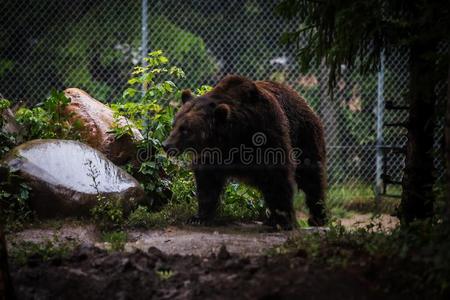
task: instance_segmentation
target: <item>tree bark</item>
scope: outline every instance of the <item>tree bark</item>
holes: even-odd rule
[[[7,254],[6,244],[3,230],[0,223],[0,300],[15,299],[8,267]]]
[[[450,221],[450,52],[449,50],[448,65],[447,90],[446,108],[445,119],[445,147],[446,169],[447,180],[446,185],[447,189],[446,194],[446,217],[447,221]]]
[[[407,224],[417,219],[424,219],[432,216],[434,203],[433,186],[435,180],[434,175],[433,149],[434,139],[436,94],[435,93],[435,62],[426,56],[435,51],[437,44],[429,41],[421,41],[412,45],[410,49],[410,80],[409,84],[410,98],[410,103],[408,129],[408,138],[405,169],[403,183],[403,190],[400,213],[402,221]]]

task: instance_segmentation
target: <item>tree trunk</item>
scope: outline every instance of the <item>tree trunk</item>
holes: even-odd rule
[[[446,217],[449,222],[450,220],[450,52],[449,50],[448,65],[448,71],[447,88],[447,92],[445,120],[445,147],[446,169],[447,181],[446,183],[447,187],[446,204]]]
[[[433,190],[434,179],[433,145],[434,139],[436,95],[434,90],[435,86],[435,62],[427,57],[430,53],[434,52],[436,48],[436,44],[429,41],[421,41],[412,45],[410,49],[410,84],[409,89],[410,103],[408,127],[408,137],[406,161],[403,183],[403,191],[401,205],[401,218],[406,224],[416,219],[424,219],[433,215],[433,207],[434,201]]]
[[[0,224],[0,300],[11,299],[15,299],[14,295],[11,280],[9,274],[7,258],[7,252],[5,240],[3,231]]]

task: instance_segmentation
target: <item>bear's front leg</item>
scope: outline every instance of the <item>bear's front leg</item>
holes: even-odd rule
[[[206,225],[211,223],[215,217],[216,213],[219,203],[220,196],[223,190],[225,180],[224,176],[217,174],[217,171],[211,170],[195,170],[194,173],[196,182],[196,186],[198,202],[198,213],[189,219],[187,223],[191,224]]]
[[[267,178],[271,181],[269,182],[262,181],[260,188],[263,194],[265,202],[270,212],[270,217],[265,223],[275,228],[280,228],[284,230],[291,230],[298,227],[293,204],[293,195],[294,193],[293,180],[291,180],[289,175],[287,175],[283,172],[267,172]]]

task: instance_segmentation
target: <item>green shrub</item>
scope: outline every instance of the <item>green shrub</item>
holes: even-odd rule
[[[2,115],[3,111],[6,109],[10,108],[11,104],[9,100],[0,98],[0,160],[16,143],[16,139],[13,135],[3,131],[4,121]]]
[[[103,229],[107,229],[120,228],[123,224],[124,219],[124,215],[122,207],[120,200],[103,196],[98,194],[96,204],[91,210],[91,214],[95,222]]]
[[[221,219],[237,221],[252,220],[260,220],[264,218],[266,211],[261,193],[254,188],[245,185],[232,182],[225,189],[223,200],[223,205],[221,206],[220,213]]]
[[[380,225],[376,223],[370,224],[365,228],[353,230],[347,230],[339,225],[331,226],[329,231],[325,231],[299,235],[289,240],[286,244],[271,250],[271,254],[300,253],[310,261],[333,268],[362,269],[364,273],[369,274],[372,281],[382,283],[382,287],[385,292],[394,291],[402,291],[413,294],[415,298],[439,299],[444,298],[450,291],[450,239],[450,224],[439,217],[434,220],[417,222],[408,226],[399,227],[390,232],[376,230]]]
[[[21,227],[24,222],[28,220],[31,215],[31,212],[28,201],[30,194],[31,188],[27,185],[15,174],[10,174],[8,168],[0,166],[0,177],[2,178],[0,182],[0,219],[4,218],[6,221],[8,229]],[[0,99],[0,161],[17,143],[17,137],[3,130],[4,122],[3,118],[1,115],[5,109],[10,108],[11,104],[7,99]]]
[[[0,219],[4,218],[5,226],[7,231],[19,229],[33,217],[33,214],[29,204],[29,200],[32,192],[31,188],[25,183],[15,174],[9,174],[9,179],[0,182]]]
[[[53,90],[48,98],[39,106],[32,108],[21,108],[17,111],[16,116],[18,123],[24,127],[25,133],[24,140],[39,139],[48,139],[52,138],[59,139],[69,139],[78,140],[80,137],[80,131],[82,127],[81,123],[75,121],[72,125],[69,121],[70,115],[64,112],[65,109],[70,102],[63,92],[58,92]]]
[[[152,226],[153,225],[152,220],[152,214],[147,207],[143,206],[139,206],[129,215],[128,220],[128,225],[133,227],[148,228]]]
[[[192,171],[185,167],[179,167],[175,168],[171,174],[173,177],[171,186],[172,194],[172,200],[178,203],[185,202],[189,203],[195,200],[195,184],[194,177]]]
[[[0,112],[4,110],[5,109],[9,108],[11,104],[9,100],[1,98],[0,101]]]
[[[167,204],[158,211],[152,212],[146,207],[140,206],[134,211],[130,215],[128,219],[128,225],[132,227],[143,228],[147,229],[150,228],[162,228],[171,225],[180,225],[185,223],[187,219],[193,215],[196,211],[197,204],[193,202],[178,202],[173,200],[169,200]]]
[[[2,179],[0,182],[0,219],[5,218],[8,225],[7,229],[20,227],[31,216],[31,212],[28,201],[30,194],[30,187],[25,184],[16,174],[9,174],[8,168],[2,168],[0,165],[0,176]],[[1,115],[5,109],[10,108],[11,102],[5,99],[0,99],[0,159],[16,145],[16,137],[12,134],[10,134],[2,130],[4,125],[4,121]]]
[[[163,55],[162,51],[153,51],[146,59],[148,65],[135,67],[132,78],[128,81],[130,86],[124,91],[122,102],[110,105],[115,112],[115,121],[113,131],[118,138],[127,135],[133,135],[133,128],[136,127],[142,132],[144,139],[138,143],[138,153],[137,157],[138,163],[133,162],[123,167],[140,181],[149,197],[154,200],[154,205],[159,206],[168,202],[171,197],[171,179],[170,175],[176,167],[165,155],[161,143],[169,134],[174,114],[174,108],[169,105],[170,101],[178,98],[179,90],[171,79],[184,78],[184,72],[179,68],[169,65],[169,60]],[[123,116],[132,122],[125,124],[120,121]],[[145,87],[144,92],[141,87]]]
[[[87,177],[88,175],[92,180],[91,186],[96,190],[97,194],[96,200],[96,204],[90,211],[93,218],[96,223],[103,229],[109,229],[122,227],[124,219],[122,205],[120,200],[112,197],[107,197],[101,194],[99,190],[99,184],[98,177],[100,173],[91,160],[89,160],[85,163],[88,169]]]

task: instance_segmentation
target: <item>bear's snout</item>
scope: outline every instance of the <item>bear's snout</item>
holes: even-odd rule
[[[162,147],[165,152],[167,152],[172,148],[172,146],[166,139],[164,142],[163,140]]]
[[[168,154],[166,155],[173,156],[177,156],[179,154],[179,150],[176,148],[174,144],[167,140],[165,140],[162,144],[162,145],[163,150]]]

